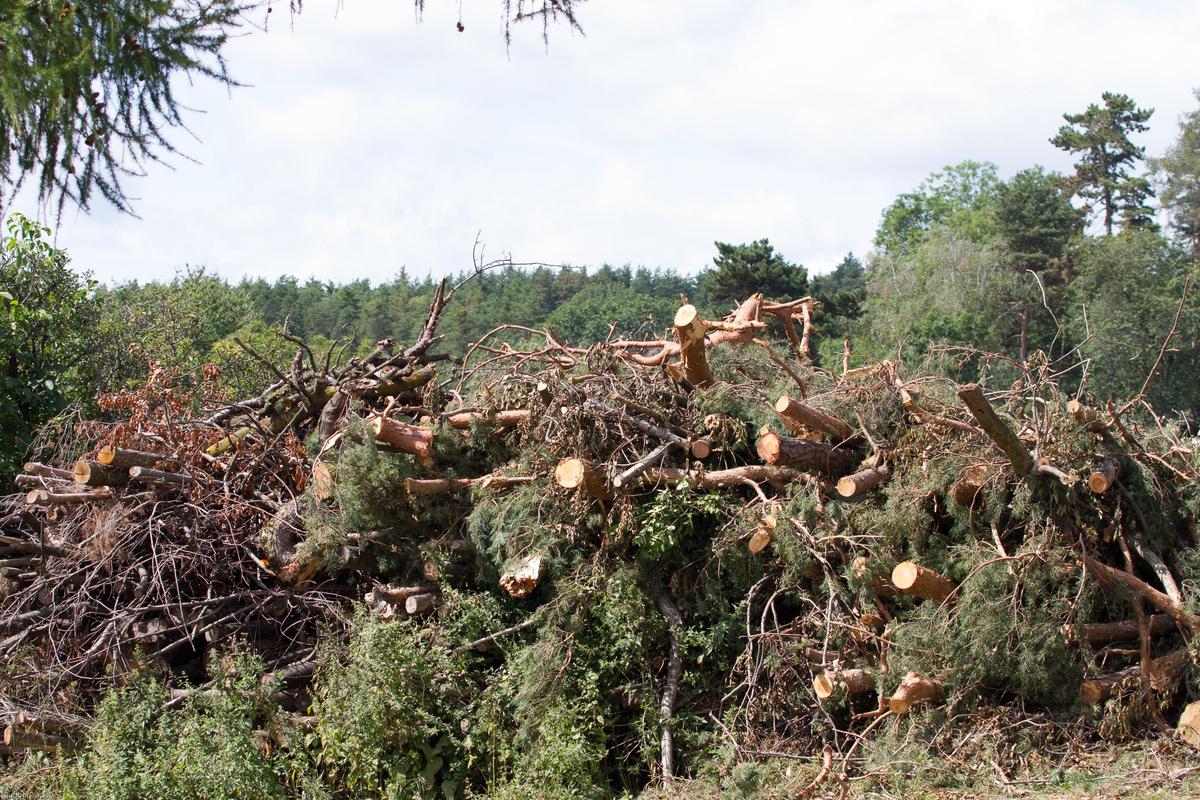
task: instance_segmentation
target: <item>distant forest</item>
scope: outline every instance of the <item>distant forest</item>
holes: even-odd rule
[[[711,317],[720,317],[754,291],[778,300],[810,295],[820,301],[817,359],[823,368],[840,369],[848,342],[851,365],[883,357],[912,363],[931,357],[963,379],[979,368],[978,351],[999,354],[1014,378],[1041,372],[1099,401],[1143,394],[1156,409],[1193,423],[1200,408],[1200,311],[1196,283],[1200,243],[1200,110],[1183,117],[1176,142],[1160,158],[1148,158],[1132,138],[1146,129],[1152,110],[1139,108],[1126,96],[1105,92],[1102,102],[1066,119],[1051,141],[1077,159],[1074,174],[1059,175],[1035,166],[1003,178],[992,162],[965,161],[936,172],[884,209],[868,255],[848,254],[829,274],[814,275],[763,240],[737,244],[716,242],[712,262],[693,275],[631,266],[504,268],[477,274],[456,296],[440,326],[440,352],[461,356],[469,344],[501,324],[551,329],[564,342],[583,345],[610,336],[648,338],[666,335],[683,296]],[[40,424],[73,403],[93,408],[98,394],[142,381],[149,369],[159,367],[194,374],[210,363],[231,397],[251,397],[274,379],[266,360],[286,368],[297,348],[281,332],[341,359],[366,352],[380,339],[411,340],[422,325],[436,284],[403,271],[387,283],[301,281],[293,277],[230,283],[200,268],[187,268],[169,282],[127,283],[100,288],[70,268],[68,254],[51,246],[48,229],[12,213],[0,257],[0,277],[11,309],[3,345],[9,369],[2,422],[18,435],[5,459],[11,468]]]

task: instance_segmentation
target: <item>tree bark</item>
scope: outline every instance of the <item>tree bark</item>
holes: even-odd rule
[[[705,354],[705,335],[709,327],[700,316],[698,310],[692,304],[685,304],[678,309],[674,318],[674,328],[680,343],[681,364],[687,381],[698,388],[708,388],[715,382]]]
[[[893,569],[891,579],[894,586],[902,592],[929,601],[940,603],[944,602],[956,588],[952,582],[933,570],[921,566],[911,561],[902,561]]]
[[[98,451],[96,460],[103,465],[127,469],[131,467],[166,468],[178,467],[179,463],[175,457],[168,455],[128,449],[123,449],[110,446],[105,446]]]
[[[875,689],[875,675],[873,671],[865,669],[825,669],[814,676],[812,684],[814,692],[819,699],[826,699],[834,695],[837,691],[842,690],[848,695],[861,694]]]
[[[126,484],[129,479],[128,471],[119,467],[107,466],[92,460],[81,459],[75,462],[73,469],[73,476],[76,484],[91,486],[121,486]]]
[[[453,413],[445,418],[446,424],[453,428],[461,430],[468,429],[476,421],[488,422],[502,428],[510,428],[517,427],[529,419],[532,412],[527,409],[509,409],[490,414],[474,411]]]
[[[481,486],[489,488],[505,488],[532,483],[536,478],[529,476],[511,476],[488,475],[474,478],[444,478],[418,479],[409,477],[404,480],[407,493],[411,495],[420,495],[441,494],[468,490],[475,486]]]
[[[578,489],[588,496],[599,499],[605,499],[610,495],[604,471],[583,459],[572,457],[561,460],[554,470],[554,481],[561,487],[568,489]]]
[[[1093,432],[1100,433],[1107,430],[1107,425],[1096,411],[1075,398],[1067,402],[1067,410],[1077,422]]]
[[[846,449],[839,449],[829,445],[782,436],[770,432],[762,432],[758,438],[756,445],[757,454],[766,463],[773,466],[792,467],[800,469],[818,471],[835,477],[843,475],[851,471],[858,460],[854,453]]]
[[[808,429],[822,432],[829,435],[836,441],[843,441],[854,436],[854,430],[848,423],[833,415],[792,399],[787,395],[783,395],[775,402],[774,411],[786,421],[794,423]]]
[[[1034,466],[1033,458],[1018,437],[996,413],[978,384],[970,384],[960,388],[958,392],[959,397],[985,433],[1010,460],[1019,478],[1029,474]]]
[[[376,439],[402,452],[409,453],[417,457],[420,462],[427,465],[433,462],[431,450],[434,435],[432,430],[398,421],[386,416],[378,416],[372,420],[371,425]]]
[[[938,699],[944,695],[944,687],[940,682],[927,678],[923,678],[914,672],[910,672],[905,675],[900,684],[888,701],[889,708],[893,714],[900,715],[908,713],[912,705],[921,702]]]
[[[1139,635],[1139,628],[1137,619],[1130,619],[1116,622],[1102,623],[1088,623],[1083,625],[1083,638],[1093,646],[1115,642],[1136,640]],[[1148,622],[1151,635],[1164,635],[1176,629],[1176,625],[1172,617],[1166,614],[1156,614],[1151,616]]]
[[[133,466],[128,469],[129,480],[135,482],[156,484],[173,486],[183,488],[197,482],[197,479],[190,475],[169,472],[142,466]]]
[[[1142,668],[1140,664],[1097,678],[1084,681],[1080,690],[1080,698],[1085,704],[1095,705],[1109,699],[1120,684],[1125,681],[1140,676]],[[1151,661],[1149,673],[1150,684],[1153,689],[1162,689],[1181,676],[1189,662],[1187,648],[1181,648]]]
[[[984,499],[983,487],[988,477],[988,467],[981,465],[972,465],[963,470],[953,487],[952,492],[954,498],[959,504],[968,508],[976,504],[983,505]]]
[[[886,463],[840,478],[836,487],[838,492],[842,497],[849,498],[863,494],[870,491],[888,481],[891,476],[891,469]]]

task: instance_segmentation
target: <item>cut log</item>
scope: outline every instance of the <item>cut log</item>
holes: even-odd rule
[[[492,488],[507,488],[534,482],[535,478],[531,476],[518,476],[486,475],[481,477],[467,478],[448,478],[418,479],[409,477],[405,479],[406,492],[413,495],[443,494],[458,491],[466,491],[473,487]]]
[[[854,430],[849,424],[837,417],[802,403],[786,395],[781,395],[773,406],[777,414],[787,422],[793,423],[807,429],[823,432],[837,441],[843,441],[854,436]]]
[[[104,465],[97,461],[82,459],[75,462],[73,469],[73,477],[76,484],[91,486],[121,486],[126,484],[129,479],[128,471],[122,468]]]
[[[692,471],[674,468],[651,468],[642,473],[639,478],[641,485],[673,484],[686,480],[695,488],[706,490],[725,488],[740,485],[767,483],[777,487],[802,479],[814,480],[811,476],[799,471],[787,468],[764,465],[748,465],[721,470],[703,471]],[[827,484],[822,484],[822,488],[831,489]]]
[[[760,525],[750,539],[747,546],[750,553],[755,554],[759,553],[772,543],[773,539],[773,533],[771,529],[765,526]]]
[[[896,565],[892,572],[891,579],[893,585],[902,592],[926,600],[939,603],[944,602],[956,588],[953,583],[933,570],[921,566],[911,561],[904,561]]]
[[[1035,465],[1032,457],[1019,438],[1005,422],[1000,418],[984,395],[981,387],[977,384],[968,384],[959,389],[958,396],[984,432],[1008,458],[1019,478],[1029,474]]]
[[[335,480],[334,467],[319,459],[313,463],[310,481],[310,485],[313,497],[319,501],[329,500],[333,496]]]
[[[23,466],[23,470],[24,474],[46,478],[70,481],[74,481],[73,471],[57,468],[37,462],[26,462]]]
[[[709,326],[701,317],[695,306],[687,304],[680,307],[675,314],[673,324],[680,343],[681,364],[686,380],[694,386],[704,388],[712,386],[714,382],[713,374],[706,358],[705,345],[705,335]]]
[[[830,698],[840,690],[847,695],[861,694],[873,690],[876,686],[874,673],[870,670],[856,668],[839,670],[825,669],[815,675],[812,684],[814,692],[818,698],[822,700]]]
[[[1113,642],[1138,640],[1139,634],[1139,628],[1137,619],[1130,619],[1116,622],[1102,623],[1089,623],[1083,625],[1083,638],[1094,646]],[[1177,629],[1173,618],[1166,614],[1152,614],[1148,622],[1151,635],[1165,635]]]
[[[27,474],[19,474],[13,477],[13,481],[16,486],[21,487],[52,488],[57,487],[74,486],[73,476],[68,472],[68,477],[64,479]]]
[[[410,616],[417,616],[427,614],[435,610],[437,603],[437,596],[434,594],[416,594],[408,597],[404,602],[405,612]]]
[[[1093,432],[1099,433],[1107,430],[1107,425],[1096,410],[1085,405],[1075,398],[1067,402],[1067,410],[1078,423]]]
[[[694,458],[703,460],[708,458],[712,451],[712,446],[710,441],[701,437],[690,442],[689,446],[689,450]]]
[[[1096,705],[1110,698],[1119,686],[1127,680],[1141,678],[1141,665],[1136,665],[1098,678],[1084,681],[1080,690],[1080,698],[1085,704]],[[1181,676],[1189,663],[1187,648],[1180,648],[1150,662],[1149,676],[1151,687],[1157,690],[1165,689]]]
[[[606,498],[610,494],[603,470],[580,458],[572,457],[561,460],[554,470],[554,482],[561,487],[568,489],[578,489],[585,494],[591,497],[601,499]]]
[[[461,430],[468,429],[474,422],[487,422],[503,428],[510,428],[517,427],[530,419],[532,411],[525,409],[511,409],[495,412],[490,414],[474,411],[452,413],[444,418],[447,425],[453,428]]]
[[[910,672],[905,675],[897,689],[888,700],[888,706],[893,714],[900,715],[908,713],[913,705],[917,703],[941,698],[944,694],[944,686],[939,682],[933,679],[923,678],[915,672]]]
[[[1123,570],[1112,567],[1089,556],[1084,556],[1084,563],[1088,571],[1093,572],[1102,586],[1109,588],[1119,583],[1149,601],[1156,609],[1170,616],[1179,624],[1193,633],[1200,633],[1200,617],[1187,611],[1169,595],[1151,586],[1136,576]]]
[[[417,457],[422,464],[432,463],[431,449],[434,435],[432,430],[402,422],[385,416],[377,416],[371,422],[371,426],[377,440],[386,444],[402,452],[409,453]]]
[[[135,450],[118,448],[111,446],[105,446],[98,451],[96,460],[103,465],[127,469],[131,467],[168,468],[177,467],[179,463],[175,457],[168,455]]]
[[[853,469],[858,459],[854,453],[846,449],[839,449],[826,444],[782,436],[768,431],[760,432],[756,445],[757,454],[766,464],[821,472],[835,477],[847,474]]]
[[[988,477],[988,468],[983,465],[972,465],[963,470],[953,487],[952,492],[955,501],[963,506],[970,507],[977,504],[982,505],[985,499],[983,489]]]
[[[543,557],[539,555],[526,558],[515,568],[504,573],[500,579],[500,585],[509,595],[515,598],[522,598],[528,596],[538,585],[542,576]]]
[[[186,474],[170,472],[141,466],[133,466],[128,469],[129,480],[133,482],[155,484],[162,486],[186,487],[197,482],[196,478]]]
[[[886,464],[877,466],[840,478],[836,487],[838,492],[842,497],[849,498],[866,493],[888,481],[891,475],[890,467]]]
[[[46,506],[56,506],[75,505],[109,499],[114,496],[108,487],[102,487],[98,490],[87,492],[57,492],[41,489],[31,491],[26,496],[26,502],[31,505]]]
[[[1088,488],[1093,492],[1099,494],[1106,492],[1113,484],[1121,474],[1122,468],[1120,460],[1113,456],[1107,456],[1095,465],[1087,480]]]
[[[367,593],[364,599],[366,603],[371,604],[382,601],[399,605],[404,604],[411,597],[424,594],[431,595],[438,593],[437,587],[431,586],[410,586],[404,587],[376,586],[372,591]]]
[[[1200,700],[1186,706],[1180,717],[1175,731],[1179,737],[1195,748],[1200,748]]]

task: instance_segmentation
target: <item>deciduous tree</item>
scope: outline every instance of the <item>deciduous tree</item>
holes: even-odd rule
[[[1200,254],[1200,109],[1187,113],[1181,118],[1179,136],[1163,157],[1152,161],[1159,185],[1162,204],[1169,214],[1172,228],[1189,243],[1194,254]],[[1200,88],[1195,93],[1196,99],[1200,102]]]

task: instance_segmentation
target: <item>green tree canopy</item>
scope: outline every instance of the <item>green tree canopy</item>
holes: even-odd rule
[[[1179,136],[1163,157],[1152,162],[1157,174],[1163,207],[1168,211],[1173,229],[1182,237],[1190,243],[1193,253],[1200,254],[1200,108],[1183,116],[1180,122]],[[1195,93],[1196,99],[1200,102],[1200,88]]]
[[[803,266],[790,263],[770,244],[767,238],[746,244],[734,245],[715,241],[718,254],[713,260],[712,267],[701,275],[701,282],[708,294],[711,303],[720,306],[739,303],[751,294],[761,292],[769,299],[794,299],[804,296],[808,289],[807,271]]]
[[[875,246],[888,254],[911,254],[928,232],[938,226],[949,226],[976,241],[982,241],[995,233],[991,211],[1000,184],[996,164],[968,160],[931,174],[913,191],[902,194],[885,210],[875,235]]]
[[[0,353],[4,366],[3,382],[0,386],[0,427],[6,432],[0,446],[0,481],[5,481],[13,474],[39,427],[71,401],[82,400],[91,382],[85,354],[97,311],[92,282],[70,270],[68,254],[50,245],[49,230],[16,213],[7,220],[8,235],[0,241],[0,297],[4,311],[0,334]]]
[[[1152,225],[1152,213],[1147,204],[1154,192],[1146,177],[1133,174],[1138,162],[1144,158],[1144,149],[1131,142],[1130,135],[1148,130],[1147,123],[1155,110],[1138,108],[1132,99],[1123,94],[1106,92],[1102,94],[1103,107],[1093,103],[1083,113],[1063,115],[1066,123],[1050,141],[1057,147],[1080,157],[1075,166],[1075,175],[1071,185],[1074,193],[1083,200],[1090,214],[1098,207],[1102,213],[1105,232],[1111,236],[1118,216],[1124,226],[1139,227]]]

